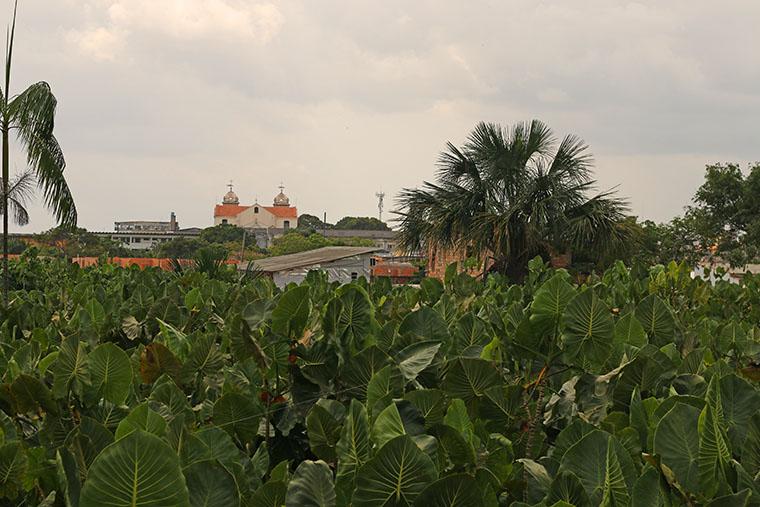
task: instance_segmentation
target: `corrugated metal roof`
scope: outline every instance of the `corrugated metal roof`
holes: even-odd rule
[[[331,262],[353,256],[368,254],[380,251],[380,249],[375,247],[355,247],[333,246],[292,254],[279,256],[256,260],[254,263],[255,268],[265,272],[277,272],[285,270],[310,266],[319,267],[320,264]]]

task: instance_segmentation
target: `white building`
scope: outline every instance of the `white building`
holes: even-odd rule
[[[214,225],[229,224],[248,229],[280,229],[285,230],[297,227],[298,214],[296,207],[290,206],[289,198],[283,193],[284,187],[280,185],[280,193],[274,198],[272,206],[264,206],[256,202],[251,206],[241,205],[238,196],[232,189],[231,183],[229,189],[221,204],[216,205],[214,211]]]

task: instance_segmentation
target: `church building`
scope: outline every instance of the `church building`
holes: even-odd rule
[[[264,206],[256,202],[252,205],[241,205],[237,194],[233,191],[232,184],[228,184],[229,190],[223,198],[222,204],[216,204],[214,211],[214,225],[229,224],[248,229],[277,229],[286,230],[297,227],[298,214],[296,207],[290,206],[289,198],[284,193],[284,187],[280,185],[280,193],[274,198],[272,206]]]

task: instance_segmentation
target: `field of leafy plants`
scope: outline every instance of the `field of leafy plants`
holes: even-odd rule
[[[303,284],[278,291],[268,279],[222,269],[168,272],[99,266],[88,269],[28,255],[12,265],[12,302],[2,314],[0,362],[0,504],[43,506],[443,506],[514,505],[569,506],[760,505],[760,277],[747,277],[741,285],[692,279],[687,266],[616,267],[578,283],[567,272],[550,270],[536,259],[524,284],[517,287],[493,275],[485,283],[450,269],[444,282],[425,278],[419,287],[392,287],[387,279],[336,286],[315,272]]]

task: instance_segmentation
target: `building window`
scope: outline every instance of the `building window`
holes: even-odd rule
[[[374,258],[370,258],[370,266],[375,266],[376,264],[376,259]]]
[[[259,213],[259,209],[258,207],[254,207],[254,213],[257,214]]]
[[[285,220],[283,226],[284,224],[284,229],[287,230],[290,228],[290,222],[287,220]]]
[[[228,220],[226,219],[222,219],[221,223],[223,224],[227,224],[228,222]]]
[[[356,272],[352,272],[351,275],[351,280],[354,281],[358,279],[358,273]]]

